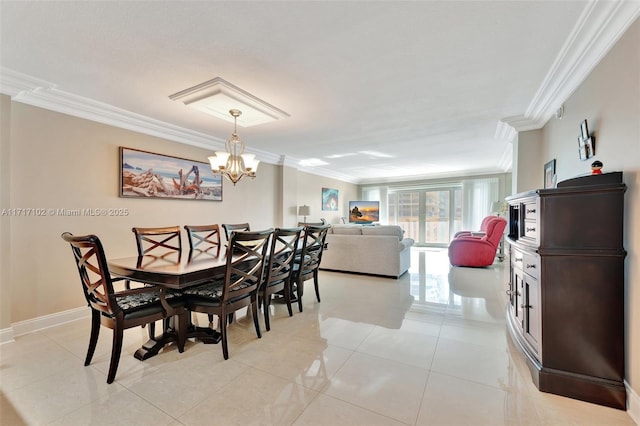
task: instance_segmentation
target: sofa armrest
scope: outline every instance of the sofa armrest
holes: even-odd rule
[[[403,240],[399,242],[402,247],[401,250],[402,251],[414,245],[414,240],[410,238],[404,238]]]

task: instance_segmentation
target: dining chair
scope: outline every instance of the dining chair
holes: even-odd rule
[[[133,227],[131,231],[135,234],[138,256],[151,255],[162,257],[175,253],[178,253],[178,260],[181,256],[182,250],[181,230],[179,226],[171,226],[167,227],[153,227],[149,228]],[[155,322],[149,324],[149,338],[155,339]],[[165,323],[165,330],[168,325],[168,319]],[[179,296],[178,292],[173,292],[174,295]],[[129,286],[127,281],[127,288]],[[144,283],[148,286],[151,285]]]
[[[205,225],[201,226],[189,225],[184,226],[187,234],[190,250],[189,254],[190,258],[198,254],[206,253],[214,255],[219,255],[221,247],[220,234],[220,229],[219,225],[215,224],[213,225]]]
[[[219,225],[216,224],[212,225],[197,226],[189,225],[185,225],[184,227],[187,232],[190,249],[189,254],[189,258],[190,260],[201,254],[209,254],[217,256],[220,254],[221,245],[220,238],[220,230]],[[209,313],[208,317],[210,327],[213,322],[213,315]]]
[[[298,222],[298,226],[303,226],[301,227],[310,226],[322,226],[326,224],[326,220],[322,218],[321,217],[320,222]]]
[[[305,226],[302,238],[302,249],[300,255],[296,256],[294,264],[295,288],[299,311],[303,312],[302,299],[304,291],[304,282],[310,279],[314,279],[314,284],[317,301],[320,302],[320,298],[318,277],[318,273],[323,251],[325,247],[325,241],[328,230],[332,225],[324,225],[320,226]]]
[[[297,227],[293,228],[276,228],[272,237],[268,256],[265,265],[266,276],[260,288],[259,295],[259,299],[264,310],[264,318],[266,331],[270,331],[270,316],[269,309],[273,294],[280,293],[282,294],[287,305],[289,316],[293,316],[291,300],[292,291],[293,263],[295,259],[303,227]]]
[[[226,264],[224,277],[220,279],[214,277],[213,281],[198,286],[186,288],[184,294],[186,308],[190,311],[216,315],[219,319],[223,354],[224,360],[229,358],[227,331],[227,322],[229,315],[245,307],[250,307],[257,336],[261,339],[261,333],[258,316],[258,290],[261,283],[265,260],[269,246],[270,237],[273,233],[273,228],[264,231],[248,232],[232,232],[229,248],[226,252]]]
[[[230,241],[230,235],[232,231],[250,231],[250,227],[249,223],[239,223],[237,224],[222,224],[223,229],[224,229],[226,241]]]
[[[115,291],[113,283],[124,279],[111,278],[102,244],[96,235],[74,236],[70,232],[65,232],[60,236],[71,246],[82,285],[84,295],[92,314],[90,339],[84,365],[88,366],[91,362],[96,348],[101,325],[113,330],[112,351],[107,379],[107,383],[112,383],[115,379],[122,347],[124,330],[166,318],[173,315],[180,315],[179,324],[186,325],[184,318],[186,312],[177,298],[167,298],[163,288],[151,286]],[[185,339],[180,339],[177,344],[180,352],[184,350]],[[180,337],[186,333],[178,333]]]

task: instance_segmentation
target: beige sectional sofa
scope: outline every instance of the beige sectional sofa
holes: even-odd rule
[[[400,226],[392,225],[369,226],[355,225],[333,225],[328,232],[326,239],[327,245],[322,258],[320,269],[388,276],[397,278],[407,271],[410,265],[410,247],[414,244],[414,240],[403,236],[404,232]]]

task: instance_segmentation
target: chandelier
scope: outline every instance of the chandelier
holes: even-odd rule
[[[227,140],[225,145],[226,151],[216,151],[214,156],[208,158],[210,162],[212,171],[216,174],[218,173],[225,176],[235,185],[242,177],[247,176],[255,178],[259,160],[256,160],[254,154],[244,154],[245,144],[238,136],[237,131],[237,119],[242,113],[240,110],[232,109],[228,112],[234,117],[234,130],[230,138]]]

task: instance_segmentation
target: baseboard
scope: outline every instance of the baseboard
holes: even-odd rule
[[[6,343],[13,342],[14,340],[14,331],[12,327],[11,327],[4,329],[0,330],[0,345]]]
[[[19,322],[12,324],[13,336],[11,337],[16,337],[38,331],[55,326],[80,319],[89,318],[91,310],[86,307],[77,308],[48,315],[43,316],[28,320]]]
[[[640,396],[630,387],[629,383],[625,380],[625,384],[627,392],[627,412],[632,419],[636,424],[640,425]]]

